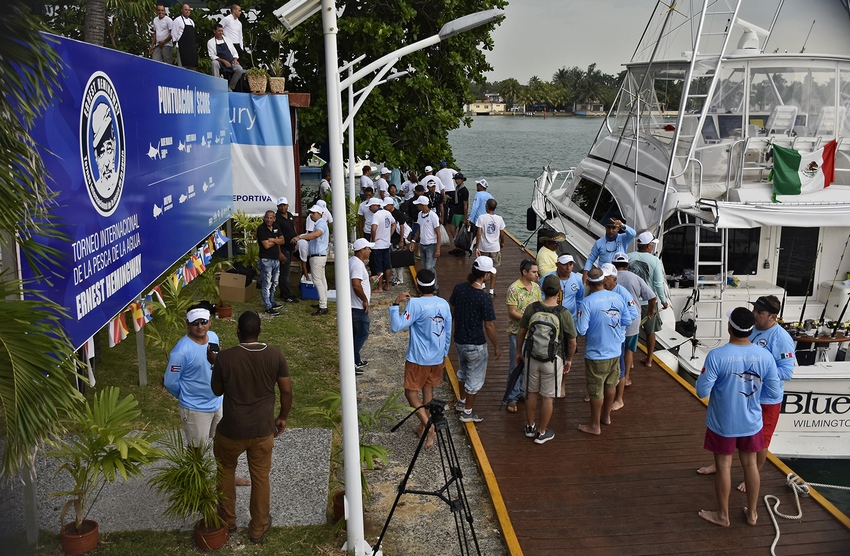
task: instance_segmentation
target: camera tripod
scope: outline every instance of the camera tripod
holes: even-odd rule
[[[459,460],[444,413],[445,401],[433,399],[428,403],[417,408],[392,428],[393,433],[420,409],[428,409],[430,415],[404,477],[399,484],[397,495],[373,551],[373,556],[377,554],[401,497],[405,493],[434,496],[444,501],[450,508],[455,521],[461,556],[476,554],[481,555],[477,538],[473,526],[473,519],[463,484]],[[436,433],[436,443],[439,451],[444,484],[441,488],[433,491],[427,491],[408,489],[407,484],[432,426]],[[471,537],[475,550],[473,554],[469,541],[468,532]]]

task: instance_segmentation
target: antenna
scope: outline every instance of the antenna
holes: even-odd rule
[[[805,51],[806,45],[808,41],[812,31],[814,25],[816,21],[817,20],[813,20],[812,24],[805,40],[802,48],[800,52],[800,53],[804,53]]]

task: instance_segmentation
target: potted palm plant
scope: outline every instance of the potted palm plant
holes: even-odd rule
[[[153,462],[163,455],[163,451],[151,445],[162,436],[157,432],[136,429],[136,423],[141,414],[138,403],[131,394],[119,400],[119,388],[110,387],[97,394],[83,406],[72,407],[69,412],[69,420],[66,427],[68,435],[51,438],[47,455],[60,463],[56,475],[66,472],[73,482],[70,490],[57,492],[52,495],[72,497],[63,506],[60,517],[61,527],[60,535],[62,549],[70,556],[85,553],[97,547],[98,539],[98,523],[86,518],[106,482],[140,476],[144,466]],[[72,506],[74,510],[74,520],[64,524],[65,515]]]
[[[246,73],[249,86],[252,94],[264,94],[266,91],[269,74],[265,69],[256,66],[247,70]]]
[[[207,265],[205,271],[198,276],[192,283],[197,285],[195,287],[200,298],[215,303],[215,312],[218,318],[228,318],[232,316],[232,306],[221,299],[220,290],[218,279],[220,273],[232,267],[231,263],[224,259],[218,259]]]
[[[272,75],[269,79],[269,86],[272,93],[281,94],[285,93],[285,78],[284,74],[285,68],[282,58],[282,46],[288,34],[286,28],[281,25],[274,28],[269,34],[269,38],[274,42],[278,44],[278,56],[270,62],[269,67]]]
[[[216,513],[223,496],[218,486],[217,464],[212,452],[211,444],[207,443],[197,446],[184,444],[180,430],[172,430],[166,437],[165,442],[166,452],[163,458],[164,465],[157,468],[148,483],[165,497],[168,506],[163,513],[166,516],[185,520],[199,518],[194,527],[195,546],[204,551],[216,550],[226,544],[229,538],[229,531],[224,520]]]

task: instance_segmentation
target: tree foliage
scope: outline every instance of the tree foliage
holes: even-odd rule
[[[16,243],[32,271],[46,280],[50,270],[47,261],[63,264],[57,252],[40,244],[36,236],[60,237],[60,233],[50,217],[50,209],[54,195],[49,186],[44,166],[30,131],[33,122],[48,105],[62,62],[39,31],[43,28],[22,0],[16,0],[6,7],[5,17],[0,20],[0,50],[3,60],[0,70],[0,166],[7,171],[0,173],[0,239],[11,254]],[[15,277],[14,261],[4,258],[3,264],[6,269],[0,276],[0,301],[3,317],[0,321],[0,410],[5,418],[7,435],[2,467],[2,474],[14,474],[24,466],[33,449],[42,443],[57,426],[58,418],[79,396],[71,386],[67,373],[75,371],[73,348],[58,324],[64,309],[46,300],[21,300],[25,285]]]

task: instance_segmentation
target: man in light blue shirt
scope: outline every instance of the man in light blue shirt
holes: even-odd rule
[[[409,344],[406,356],[404,385],[405,395],[411,407],[418,408],[422,405],[427,405],[433,398],[433,388],[440,384],[451,342],[452,319],[450,307],[447,301],[434,295],[437,278],[431,269],[421,269],[417,275],[417,285],[423,297],[413,299],[408,292],[401,292],[389,309],[391,329],[394,333],[409,329]],[[416,411],[421,423],[415,430],[421,438],[430,415],[423,407]],[[437,432],[430,429],[426,442],[426,447],[431,447]],[[405,309],[402,313],[399,304],[407,300]],[[422,401],[418,398],[421,390]]]
[[[312,231],[298,237],[308,241],[308,258],[311,276],[319,297],[319,301],[316,312],[311,316],[319,316],[327,314],[328,285],[325,270],[328,255],[329,235],[328,223],[322,218],[324,208],[315,204],[309,211],[309,218],[315,223]]]
[[[586,425],[579,425],[579,431],[595,435],[601,434],[601,424],[611,424],[611,411],[619,378],[619,362],[626,329],[633,319],[633,314],[622,297],[618,294],[604,289],[604,278],[602,270],[594,268],[587,274],[588,294],[579,307],[576,325],[578,334],[586,336],[585,357],[586,380],[591,409],[591,422]]]
[[[487,201],[495,198],[487,191],[488,185],[486,179],[476,180],[476,188],[477,192],[474,198],[467,223],[470,228],[470,237],[477,238],[477,229],[476,224],[480,216],[486,213],[486,205]]]
[[[756,320],[752,312],[740,306],[728,314],[729,343],[710,351],[706,358],[704,367],[696,383],[696,394],[702,398],[709,397],[706,421],[705,449],[713,452],[716,466],[715,489],[719,509],[714,511],[702,510],[698,513],[704,520],[726,527],[730,525],[728,505],[731,488],[731,467],[733,453],[737,447],[744,474],[748,504],[744,509],[749,525],[755,525],[757,520],[757,508],[760,483],[757,455],[764,447],[762,412],[760,403],[765,389],[770,397],[779,393],[780,382],[773,356],[768,351],[751,343],[749,337],[755,326]]]
[[[592,248],[583,270],[583,275],[586,277],[589,270],[593,267],[595,262],[599,267],[606,263],[611,263],[616,252],[625,252],[636,236],[636,231],[617,218],[612,217],[607,225],[605,225],[605,235],[598,239]]]
[[[540,278],[540,285],[547,276],[554,275],[558,278],[560,285],[559,300],[562,305],[569,310],[574,321],[577,319],[578,307],[584,299],[584,286],[581,275],[572,272],[574,264],[574,260],[571,255],[565,254],[558,257],[556,265],[556,270]]]

